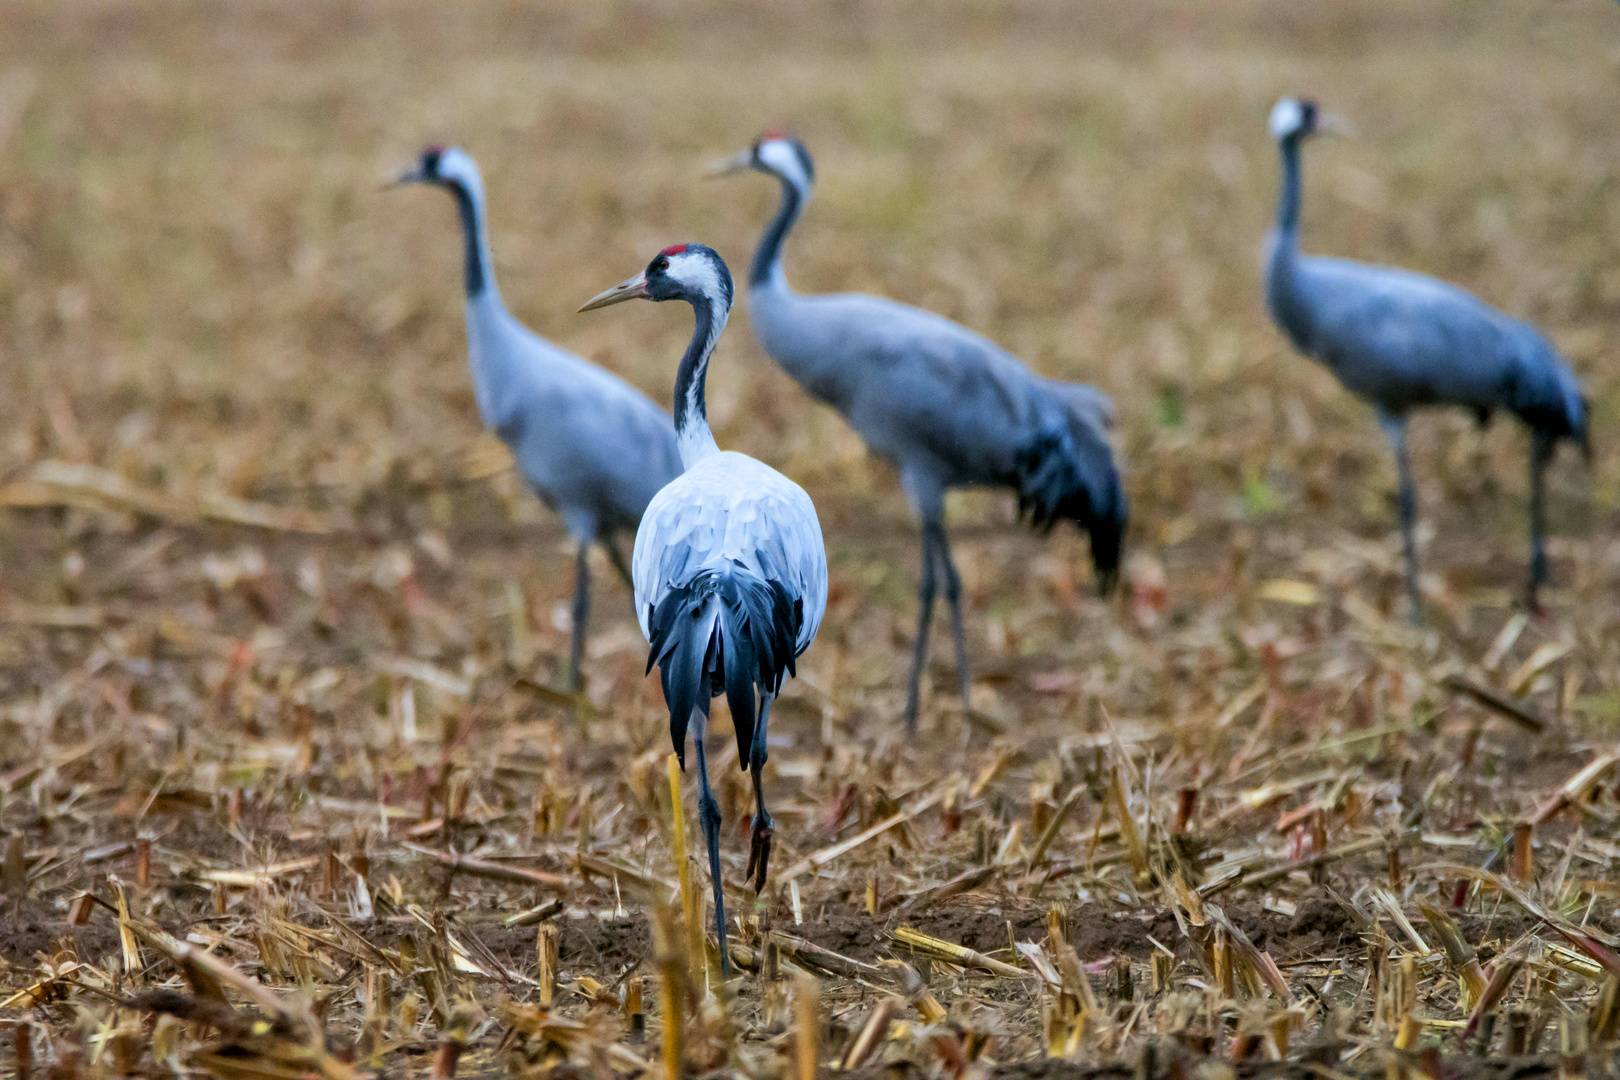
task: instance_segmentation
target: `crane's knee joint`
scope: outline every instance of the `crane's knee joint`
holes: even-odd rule
[[[710,795],[706,793],[699,798],[699,813],[700,823],[706,833],[712,830],[717,832],[722,822],[722,816],[717,801]]]

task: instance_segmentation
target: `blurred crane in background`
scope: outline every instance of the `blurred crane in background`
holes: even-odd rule
[[[599,541],[628,585],[631,576],[614,538],[619,530],[635,530],[650,499],[682,470],[671,420],[645,395],[623,379],[538,337],[509,314],[496,286],[490,252],[481,177],[473,159],[459,148],[429,148],[397,182],[435,184],[452,194],[459,209],[465,242],[465,311],[471,372],[482,422],[509,446],[523,475],[545,504],[559,513],[576,547],[577,562],[568,675],[570,691],[579,689],[589,605],[588,550]]]
[[[1587,406],[1574,375],[1538,331],[1491,308],[1463,290],[1410,271],[1300,254],[1298,243],[1301,196],[1301,144],[1307,137],[1341,124],[1311,102],[1284,98],[1272,110],[1268,126],[1281,151],[1283,179],[1276,225],[1269,238],[1265,270],[1266,299],[1272,317],[1299,350],[1325,364],[1346,388],[1373,404],[1396,457],[1406,582],[1413,624],[1421,624],[1423,609],[1415,547],[1416,491],[1410,473],[1406,436],[1409,411],[1421,405],[1455,405],[1473,410],[1482,425],[1498,407],[1516,415],[1530,429],[1530,559],[1526,601],[1533,612],[1548,574],[1545,550],[1545,472],[1560,439],[1572,439],[1589,455]]]
[[[916,728],[921,670],[925,663],[938,571],[950,606],[960,695],[968,708],[971,682],[961,607],[961,581],[951,556],[944,523],[945,493],[956,486],[1011,487],[1037,526],[1048,528],[1066,518],[1088,532],[1100,590],[1106,593],[1117,575],[1128,507],[1106,434],[1114,413],[1111,400],[1094,388],[1041,378],[990,341],[935,314],[884,299],[856,294],[801,296],[790,290],[780,263],[783,240],[812,195],[814,167],[802,142],[767,132],[748,149],[714,167],[716,175],[753,169],[780,180],[783,202],[755,252],[746,299],[754,331],[765,351],[814,397],[838,410],[862,437],[869,449],[897,467],[907,498],[923,524],[919,622],[904,714],[909,731]]]
[[[649,505],[636,536],[632,570],[640,625],[650,644],[648,671],[657,663],[669,713],[673,746],[684,767],[686,734],[691,730],[700,779],[699,815],[708,850],[722,972],[729,978],[729,959],[719,851],[720,810],[709,784],[705,738],[711,698],[726,694],[739,750],[739,764],[751,773],[756,800],[747,877],[754,878],[756,894],[765,883],[774,825],[764,803],[762,769],[767,759],[767,727],[771,702],[816,634],[826,607],[828,576],[822,535],[813,503],[799,485],[751,457],[718,449],[707,421],[705,387],[708,364],[733,305],[733,283],[727,267],[713,249],[695,244],[666,247],[641,273],[588,301],[582,312],[633,299],[686,300],[696,313],[693,337],[679,365],[674,392],[674,423],[685,472],[660,491]]]

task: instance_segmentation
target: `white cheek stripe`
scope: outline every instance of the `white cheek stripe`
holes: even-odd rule
[[[699,255],[678,255],[670,258],[669,268],[666,272],[667,276],[707,296],[721,298],[723,294],[720,280],[715,268],[709,260]]]
[[[1281,138],[1298,130],[1303,124],[1303,110],[1299,102],[1291,98],[1285,98],[1278,101],[1270,115],[1268,127],[1273,138]]]
[[[443,152],[439,160],[438,173],[441,178],[458,181],[467,186],[481,186],[476,168],[469,156],[457,148],[452,148]]]
[[[791,144],[780,140],[771,140],[762,144],[759,153],[761,161],[785,176],[797,187],[802,189],[809,186],[809,178],[805,175],[797,153]]]

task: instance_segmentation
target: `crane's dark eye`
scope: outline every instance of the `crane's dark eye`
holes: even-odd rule
[[[668,269],[669,265],[668,259],[664,257],[659,257],[654,264],[654,268],[659,271],[664,271]]]

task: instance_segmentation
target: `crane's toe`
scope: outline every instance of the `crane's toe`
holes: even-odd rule
[[[766,880],[774,833],[774,821],[768,813],[761,813],[755,817],[751,831],[751,844],[749,860],[745,872],[745,881],[753,880],[756,895],[762,892]]]

